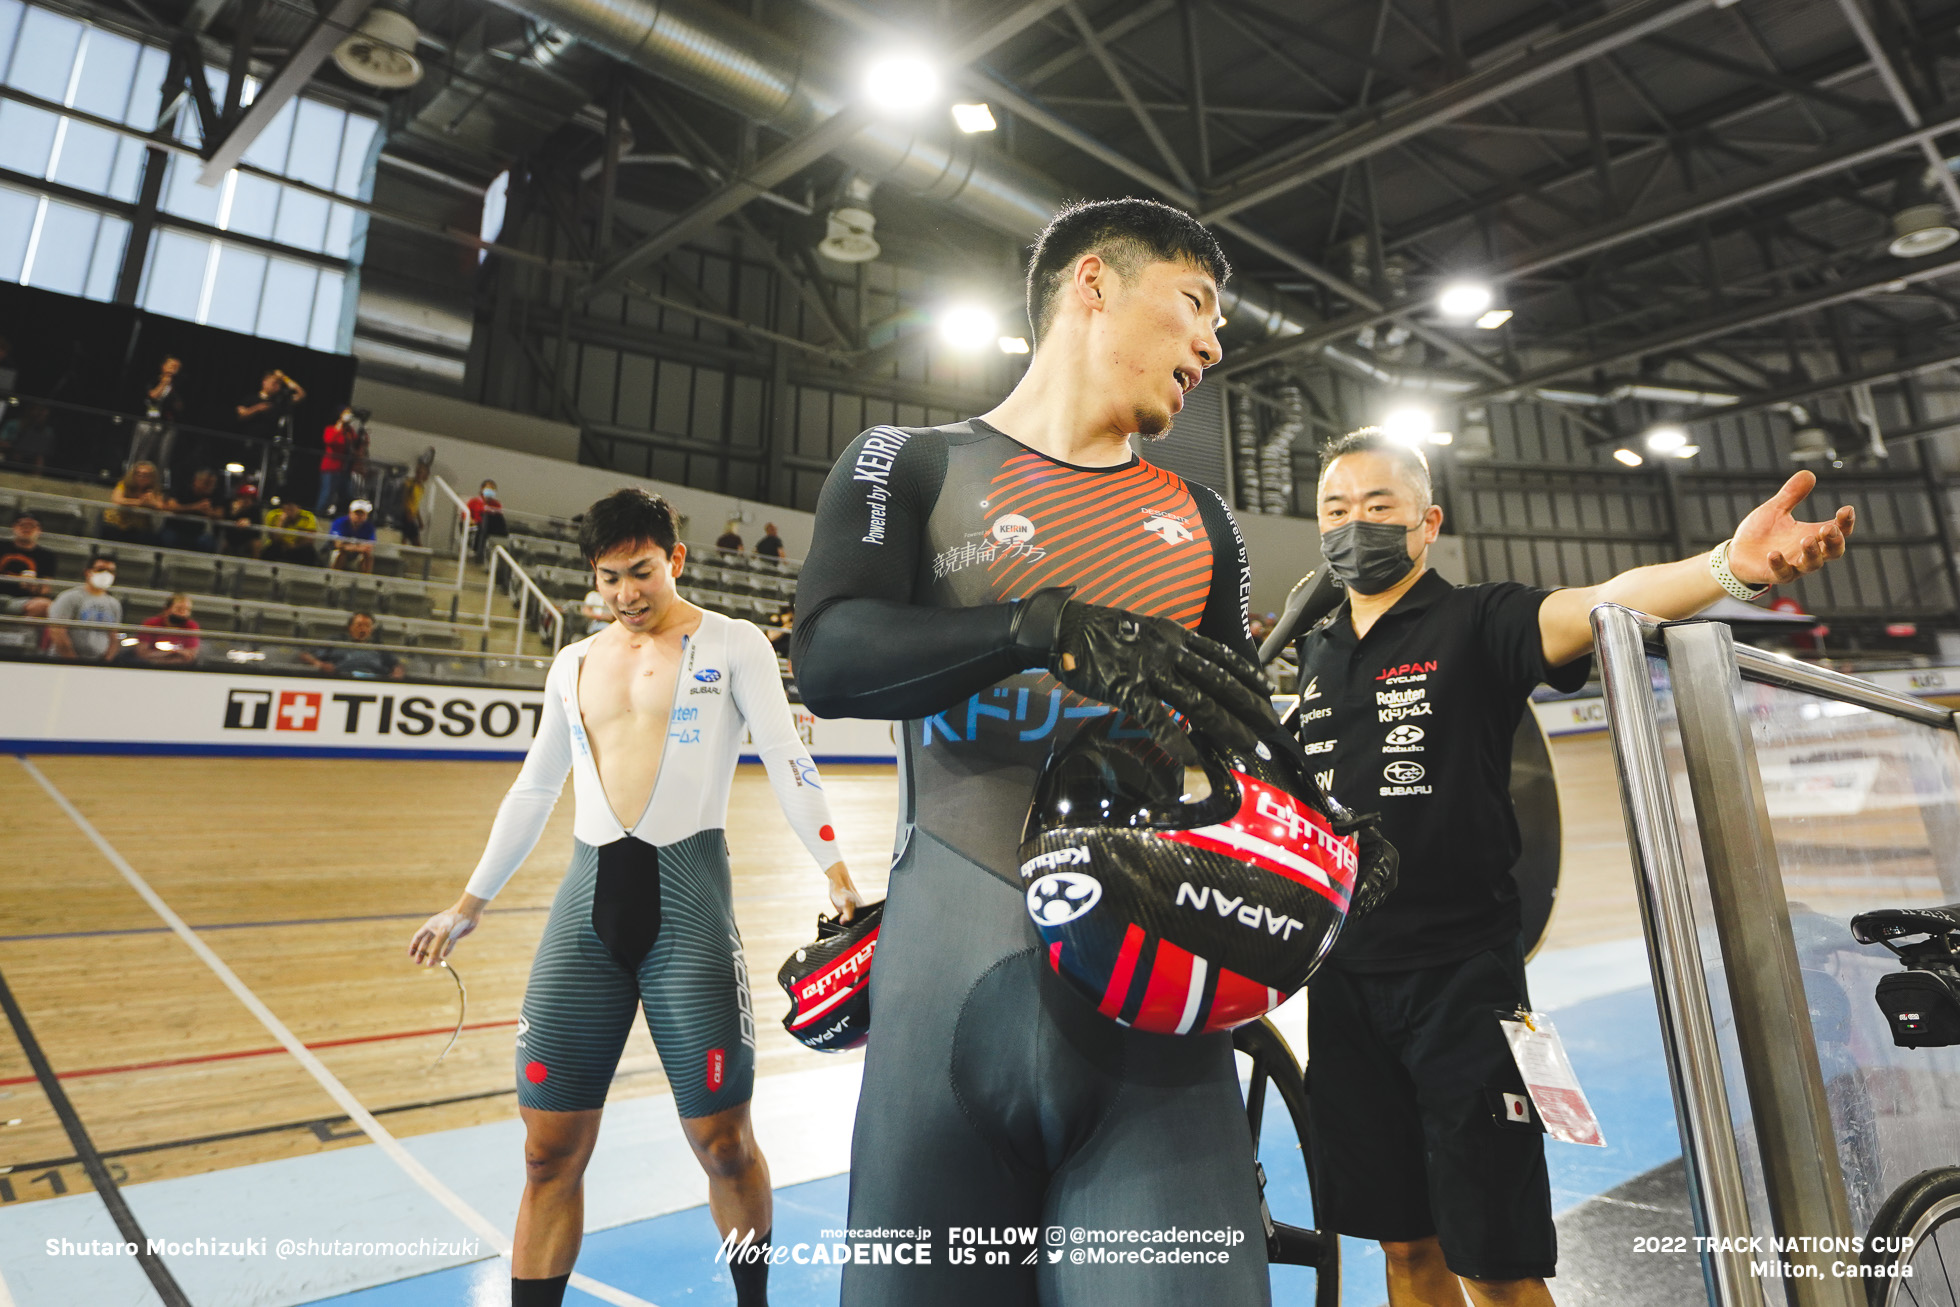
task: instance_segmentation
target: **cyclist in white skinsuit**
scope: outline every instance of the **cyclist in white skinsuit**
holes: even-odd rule
[[[518,1098],[525,1117],[531,1178],[518,1228],[513,1303],[562,1302],[564,1277],[536,1273],[569,1266],[577,1236],[532,1207],[576,1202],[576,1186],[636,1007],[642,1007],[691,1143],[710,1177],[710,1207],[723,1233],[769,1233],[767,1170],[747,1128],[754,1062],[754,1028],[740,939],[734,919],[724,830],[733,771],[749,735],[793,829],[832,881],[832,900],[847,916],[858,900],[837,846],[819,775],[795,729],[772,648],[758,627],[693,608],[672,591],[683,559],[664,500],[624,490],[589,511],[584,544],[621,623],[559,651],[548,674],[539,728],[520,774],[499,809],[485,852],[457,908],[431,919],[411,944],[411,954],[424,963],[440,959],[530,854],[570,773],[575,801],[573,862],[553,902],[523,1001],[516,1051]],[[611,803],[602,774],[624,790],[636,764],[651,794],[629,828]],[[766,1263],[732,1265],[740,1304],[760,1303]],[[566,1152],[565,1165],[541,1185],[536,1154]],[[605,684],[581,684],[594,652],[606,655]],[[665,717],[665,738],[632,738]],[[644,764],[655,751],[659,761],[649,781]],[[525,1252],[527,1229],[541,1247]]]

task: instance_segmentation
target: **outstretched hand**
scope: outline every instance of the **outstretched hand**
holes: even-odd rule
[[[1805,522],[1795,519],[1792,512],[1813,490],[1818,480],[1812,471],[1797,471],[1772,498],[1755,508],[1738,524],[1729,556],[1730,569],[1738,579],[1751,586],[1782,585],[1821,568],[1827,562],[1842,556],[1855,523],[1855,509],[1841,506],[1829,521]]]

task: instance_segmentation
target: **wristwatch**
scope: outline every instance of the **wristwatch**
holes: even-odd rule
[[[1728,561],[1733,542],[1731,538],[1718,546],[1708,554],[1708,566],[1712,576],[1725,592],[1738,600],[1749,601],[1761,596],[1771,587],[1767,585],[1759,588],[1751,587],[1737,578],[1731,569]]]

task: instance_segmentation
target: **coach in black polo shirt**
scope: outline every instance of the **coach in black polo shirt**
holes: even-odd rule
[[[1816,482],[1802,471],[1740,523],[1732,540],[1706,556],[1632,570],[1597,586],[1549,591],[1510,582],[1455,587],[1425,567],[1442,521],[1422,454],[1365,429],[1323,450],[1317,509],[1324,556],[1349,597],[1302,640],[1300,734],[1326,788],[1350,808],[1381,813],[1383,834],[1400,850],[1400,886],[1371,914],[1349,925],[1310,985],[1308,1073],[1320,1227],[1383,1243],[1391,1307],[1450,1304],[1549,1304],[1556,1245],[1541,1137],[1535,1123],[1513,1124],[1502,1096],[1524,1094],[1496,1015],[1527,1004],[1517,896],[1510,872],[1522,848],[1508,789],[1512,737],[1537,683],[1576,690],[1588,677],[1592,607],[1613,602],[1662,617],[1688,617],[1728,592],[1746,598],[1841,556],[1854,517],[1847,507],[1826,523],[1800,523],[1790,515]]]

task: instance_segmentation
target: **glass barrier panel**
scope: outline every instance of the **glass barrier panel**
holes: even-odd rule
[[[1853,915],[1876,908],[1935,906],[1960,900],[1960,736],[1878,711],[1778,686],[1744,682],[1737,708],[1751,729],[1855,1233],[1864,1233],[1887,1194],[1930,1165],[1960,1164],[1960,1048],[1898,1049],[1873,996],[1878,979],[1901,968],[1887,949],[1856,944],[1848,926]],[[1680,810],[1696,918],[1753,1222],[1759,1233],[1771,1233],[1760,1152],[1753,1127],[1699,842],[1664,661],[1650,658],[1661,703],[1661,727],[1671,784]]]

